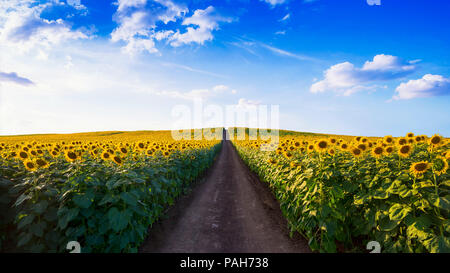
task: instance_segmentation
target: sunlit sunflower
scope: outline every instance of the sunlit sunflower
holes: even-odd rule
[[[35,171],[37,168],[37,163],[36,165],[33,161],[29,160],[25,160],[23,163],[26,169],[30,171]]]
[[[406,145],[407,143],[407,139],[402,137],[403,138],[399,138],[397,142],[398,145]]]
[[[290,159],[293,155],[291,152],[287,151],[282,154],[288,159]]]
[[[66,150],[65,153],[65,157],[68,162],[72,162],[78,159],[78,156],[74,151],[70,150]]]
[[[321,139],[323,140],[319,140],[316,144],[315,146],[317,150],[317,151],[322,152],[326,151],[329,148],[329,144],[327,140],[325,139]]]
[[[398,150],[398,154],[402,157],[406,158],[407,157],[411,154],[412,150],[412,147],[409,145],[408,144],[401,146]]]
[[[17,157],[22,160],[25,160],[29,158],[30,157],[28,153],[25,151],[20,151],[19,153],[18,151]]]
[[[447,172],[449,164],[448,163],[447,159],[441,156],[437,156],[433,162],[433,170],[435,174],[439,176]]]
[[[314,151],[314,145],[313,144],[309,144],[307,148],[307,152],[310,153]]]
[[[384,148],[381,146],[376,146],[376,147],[372,149],[371,153],[374,157],[379,158],[384,154]]]
[[[436,147],[441,145],[443,142],[443,137],[438,134],[436,134],[432,136],[429,141],[430,144]]]
[[[101,158],[104,160],[110,160],[112,156],[111,155],[111,154],[106,151],[102,153]]]
[[[39,168],[47,168],[49,167],[49,163],[45,160],[41,158],[38,159],[37,158],[35,162]]]
[[[410,132],[411,133],[407,133],[406,137],[409,138],[413,138],[414,137],[414,133]]]
[[[167,157],[170,155],[170,152],[168,151],[164,151],[163,154],[166,158]]]
[[[420,161],[422,162],[413,163],[410,168],[410,172],[416,177],[418,177],[425,173],[429,169],[430,165],[427,161]]]
[[[340,147],[341,150],[346,151],[349,149],[349,145],[346,143],[342,143]]]
[[[119,156],[114,156],[113,158],[112,156],[112,161],[118,165],[122,165],[123,163],[122,157],[121,159]]]
[[[268,163],[273,165],[277,163],[277,160],[276,160],[272,158],[271,158],[267,160]]]
[[[122,154],[127,154],[128,152],[127,148],[123,147],[122,147],[119,149]]]
[[[388,155],[392,154],[394,151],[394,147],[392,146],[387,147],[385,149],[385,153]]]
[[[297,161],[291,161],[290,163],[290,167],[293,168],[297,168],[301,166],[301,163]]]
[[[394,138],[390,135],[388,135],[383,138],[383,142],[390,145],[391,144],[393,144],[394,140]]]
[[[328,154],[333,155],[337,154],[336,153],[335,149],[334,148],[330,148],[329,150],[328,148]]]
[[[360,149],[356,147],[352,147],[350,150],[350,151],[354,157],[360,157],[362,155],[362,151]]]
[[[357,145],[357,148],[361,150],[361,151],[365,151],[367,149],[367,145],[363,143],[361,143]]]

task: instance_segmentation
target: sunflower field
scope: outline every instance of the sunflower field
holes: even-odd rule
[[[211,165],[220,147],[220,140],[203,140],[173,141],[169,131],[144,132],[109,132],[63,135],[48,135],[0,137],[0,252],[65,252],[68,241],[79,241],[83,252],[137,252],[139,246],[146,237],[148,229],[178,196]]]
[[[280,130],[280,138],[278,143],[271,143],[267,140],[233,140],[233,144],[244,161],[271,189],[280,203],[283,214],[287,219],[292,233],[297,232],[308,239],[311,249],[323,252],[357,252],[366,251],[365,246],[370,241],[376,241],[380,243],[383,252],[432,252],[450,252],[450,175],[448,168],[450,157],[450,142],[439,135],[429,137],[410,133],[403,137],[387,136],[383,138],[322,135],[282,135]],[[268,145],[273,147],[272,151],[263,151],[262,145]]]

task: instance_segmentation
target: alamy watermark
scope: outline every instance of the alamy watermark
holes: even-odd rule
[[[174,140],[220,140],[223,136],[223,131],[216,128],[235,128],[235,130],[226,132],[226,139],[243,140],[265,140],[267,145],[263,145],[260,149],[265,149],[274,150],[279,141],[279,105],[266,105],[255,103],[242,103],[235,105],[227,105],[205,104],[201,98],[193,100],[192,105],[176,105],[172,110],[172,116],[174,119],[172,126],[172,136]],[[197,128],[192,133],[191,128]]]

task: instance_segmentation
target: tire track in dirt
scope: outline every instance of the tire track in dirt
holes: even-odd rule
[[[279,205],[267,186],[259,181],[256,175],[251,172],[239,157],[230,141],[225,140],[218,157],[202,181],[194,187],[190,194],[182,197],[169,209],[165,218],[155,223],[149,231],[149,236],[140,248],[140,252],[161,253],[245,253],[249,252],[260,253],[296,253],[311,252],[306,240],[297,235],[290,239],[286,220],[282,215]]]

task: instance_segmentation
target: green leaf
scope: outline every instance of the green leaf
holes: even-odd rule
[[[107,215],[109,222],[111,230],[112,229],[116,232],[118,232],[122,230],[127,226],[129,222],[129,218],[127,212],[119,212],[118,208],[113,207],[108,211]]]
[[[38,214],[41,214],[47,209],[48,205],[48,201],[44,200],[43,200],[39,202],[32,207],[34,211]]]
[[[436,198],[434,202],[433,201],[433,205],[442,209],[449,210],[450,210],[450,204],[449,197],[448,195],[444,197],[440,197]]]
[[[382,231],[390,231],[397,227],[400,221],[392,220],[388,218],[390,217],[384,217],[384,218],[380,220],[379,225],[379,229]]]
[[[135,206],[137,205],[137,201],[136,197],[131,194],[127,192],[122,192],[120,195],[121,199],[127,204],[131,206]]]
[[[413,210],[409,207],[405,205],[399,204],[394,204],[389,210],[389,218],[392,220],[396,221],[400,221],[408,215],[408,213],[412,211]]]
[[[44,233],[44,231],[46,227],[47,226],[45,222],[41,222],[31,225],[29,230],[35,235],[38,237],[42,237]]]
[[[74,208],[70,209],[59,219],[58,224],[61,229],[65,229],[70,221],[74,219],[78,216],[79,212],[79,209],[77,208]]]
[[[72,200],[73,200],[75,204],[81,208],[88,208],[92,203],[92,199],[94,198],[94,194],[91,192],[87,192],[87,193],[79,195],[74,196]]]
[[[17,226],[18,229],[22,229],[24,227],[28,225],[34,220],[35,216],[34,214],[31,214],[27,215],[21,218],[20,219]]]
[[[32,238],[32,234],[30,233],[21,233],[20,238],[17,244],[18,247],[20,247],[28,243]]]
[[[29,194],[23,193],[23,194],[19,196],[14,205],[14,206],[18,206],[23,203],[23,202],[32,198],[33,197]]]

